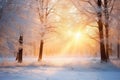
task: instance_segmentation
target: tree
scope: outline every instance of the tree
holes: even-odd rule
[[[72,0],[72,1],[77,9],[78,9],[80,13],[84,13],[88,18],[87,23],[86,21],[87,25],[91,23],[91,22],[95,22],[96,21],[98,26],[97,26],[99,33],[98,31],[99,38],[100,50],[101,58],[101,62],[107,62],[107,58],[105,49],[105,45],[104,32],[104,27],[103,14],[102,15],[103,11],[102,0],[90,0],[92,1],[87,0],[83,0],[81,1],[77,0],[76,3]],[[81,10],[80,6],[85,6],[83,8],[85,9],[83,10],[84,9]],[[92,21],[90,18],[88,17],[92,17]],[[83,3],[88,3],[86,4],[81,4]],[[97,17],[97,21],[96,19]],[[88,16],[89,15],[91,16]]]
[[[116,27],[116,31],[114,31],[118,34],[116,35],[117,45],[117,58],[120,58],[120,21],[119,23],[120,19],[120,4],[119,6],[120,2],[119,0],[116,0],[114,5],[115,5],[113,9],[114,9],[112,15],[115,15],[113,16],[116,23],[116,26],[114,22],[114,24]]]
[[[120,58],[120,42],[119,44],[120,39],[119,35],[119,31],[118,30],[118,34],[117,37],[118,35],[117,42],[117,58]]]
[[[119,27],[120,23],[118,22],[117,31],[117,58],[120,58],[120,35],[119,37],[120,33],[120,25]],[[119,21],[120,19],[120,15],[118,20]]]
[[[109,23],[108,22],[109,18],[108,5],[108,0],[104,0],[104,9],[105,21],[105,26],[106,32],[105,30],[106,34],[106,53],[108,60],[109,58],[109,50],[108,52],[109,48]]]
[[[22,59],[23,55],[23,35],[20,35],[19,40],[19,47],[18,52],[16,58],[17,61],[18,59],[18,63],[22,63],[23,57]]]
[[[42,59],[43,54],[44,42],[44,38],[45,34],[52,30],[53,28],[54,27],[50,25],[48,21],[48,17],[52,10],[55,4],[50,3],[53,1],[49,0],[37,0],[38,4],[38,8],[37,8],[39,16],[40,24],[41,24],[40,27],[41,28],[40,35],[41,39],[40,40],[40,45],[39,52],[38,61],[41,61]]]
[[[103,5],[104,9],[104,15],[105,19],[104,23],[106,36],[106,54],[109,61],[109,51],[110,47],[109,36],[109,20],[110,22],[109,18],[111,13],[112,12],[115,0],[104,0],[103,4],[104,2],[104,7]]]
[[[105,51],[105,46],[104,37],[103,28],[102,15],[102,1],[101,0],[97,0],[98,10],[97,14],[98,18],[98,23],[97,21],[98,25],[99,32],[100,44],[100,49],[101,57],[101,61],[107,62],[107,57]]]
[[[1,49],[0,53],[2,53],[0,54],[5,53],[2,55],[7,56],[12,56],[16,57],[18,51],[18,53],[19,53],[23,52],[23,49],[19,50],[18,48],[21,48],[20,45],[23,45],[18,42],[19,38],[24,36],[24,46],[25,44],[24,51],[25,51],[26,50],[26,53],[27,55],[27,52],[26,47],[27,44],[28,46],[28,42],[33,41],[30,39],[32,38],[31,35],[32,30],[30,33],[31,25],[32,27],[34,22],[32,23],[31,23],[32,21],[30,23],[30,19],[32,20],[31,17],[27,17],[27,16],[31,16],[32,13],[30,13],[31,8],[30,10],[29,6],[30,7],[28,3],[32,2],[31,1],[31,0],[28,1],[24,0],[1,0],[3,1],[7,1],[7,3],[3,10],[2,18],[0,20],[0,31],[1,29],[0,34],[0,40],[3,40],[0,43],[0,51]],[[19,27],[21,27],[21,31],[23,31],[23,34],[22,35],[19,33],[20,29]],[[6,49],[2,51],[2,48]],[[28,25],[29,22],[29,27]],[[22,58],[21,61],[22,63]],[[20,60],[19,61],[20,63]]]

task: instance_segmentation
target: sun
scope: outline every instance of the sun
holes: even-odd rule
[[[80,32],[76,32],[74,35],[75,40],[79,40],[81,38],[82,34]]]
[[[72,38],[74,41],[79,40],[81,39],[82,35],[83,34],[79,31],[68,31],[67,34],[67,36]]]

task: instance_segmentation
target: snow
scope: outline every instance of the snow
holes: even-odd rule
[[[110,59],[112,60],[108,63],[100,63],[100,60],[97,58],[44,58],[42,62],[37,62],[37,58],[24,58],[24,60],[22,64],[20,64],[14,61],[14,58],[9,58],[9,59],[3,62],[3,60],[0,60],[0,80],[119,80],[120,78],[120,60],[114,59]]]
[[[23,59],[23,63],[17,63],[14,58],[12,58],[8,57],[8,54],[12,56],[15,55],[10,53],[16,53],[11,51],[11,50],[15,51],[18,46],[16,45],[19,37],[19,32],[24,33],[24,42],[26,46],[29,45],[31,47],[30,42],[34,41],[34,40],[38,42],[39,40],[38,36],[39,30],[41,31],[42,29],[39,29],[40,23],[39,24],[38,14],[36,11],[37,6],[35,0],[0,0],[0,9],[4,8],[2,16],[0,22],[0,80],[120,80],[120,60],[114,58],[110,59],[110,62],[106,63],[100,63],[100,59],[98,58],[93,58],[73,57],[75,58],[63,57],[57,58],[53,57],[49,57],[43,58],[43,62],[37,62],[37,58],[25,57]],[[66,26],[71,26],[76,23],[76,19],[79,20],[78,18],[82,18],[82,17],[75,14],[76,15],[71,15],[66,14],[70,11],[66,12],[61,9],[63,7],[59,6],[56,7],[61,7],[56,10],[60,10],[56,13],[62,14],[62,17],[65,17],[65,20],[70,19],[66,17],[68,17],[75,18],[75,20],[70,20],[64,22],[69,22]],[[80,10],[87,9],[88,7],[89,11],[93,11],[89,5],[83,4],[79,8],[76,0],[75,2],[76,6],[74,7],[73,5],[73,8],[77,7]],[[27,48],[25,53],[34,53],[27,47],[24,48]],[[78,22],[82,22],[83,25],[87,17],[84,21],[84,17],[83,20],[82,20]],[[62,6],[64,6],[64,7],[69,3],[63,2],[64,3]],[[10,4],[6,4],[5,5],[6,1],[12,3]],[[57,16],[53,16],[50,20],[55,18]],[[88,22],[93,20],[91,17]],[[52,0],[52,2],[56,2],[56,0]],[[62,20],[62,18],[61,18],[61,20],[56,21],[58,22]],[[85,13],[81,11],[81,13],[79,14]],[[20,30],[22,27],[23,31]],[[64,12],[64,15],[61,13]],[[92,14],[93,18],[95,17]],[[63,4],[59,3],[59,5]],[[85,47],[85,51],[87,50]],[[64,26],[63,23],[62,26]],[[85,9],[84,6],[86,7]],[[55,20],[51,21],[52,22]],[[39,43],[34,43],[37,44]]]

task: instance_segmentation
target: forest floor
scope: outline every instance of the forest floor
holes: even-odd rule
[[[120,80],[120,60],[116,59],[111,59],[110,62],[106,63],[102,63],[101,64],[100,59],[96,58],[68,58],[70,59],[62,58],[47,58],[45,59],[41,62],[37,62],[37,59],[35,58],[25,58],[21,64],[14,61],[16,59],[12,58],[8,58],[4,60],[5,59],[0,58],[0,80]]]

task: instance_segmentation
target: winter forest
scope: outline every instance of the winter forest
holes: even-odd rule
[[[120,27],[120,0],[0,0],[0,80],[119,80],[120,78]]]

